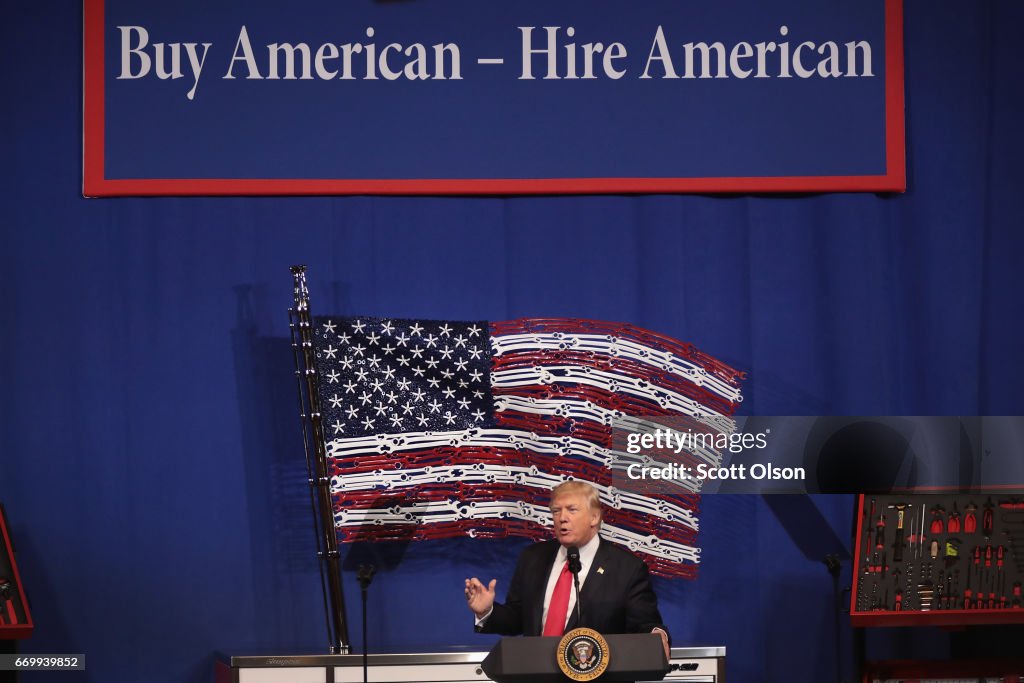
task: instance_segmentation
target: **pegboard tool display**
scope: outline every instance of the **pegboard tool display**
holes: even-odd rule
[[[854,571],[851,600],[851,619],[854,626],[955,625],[1024,623],[1024,496],[1004,494],[862,494],[859,499]]]

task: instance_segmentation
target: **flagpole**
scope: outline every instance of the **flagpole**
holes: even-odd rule
[[[350,648],[341,575],[340,555],[335,528],[321,411],[316,382],[317,375],[313,347],[313,327],[305,265],[291,266],[294,289],[294,306],[289,311],[292,346],[299,397],[299,403],[314,530],[324,603],[326,627],[330,654],[348,654]]]

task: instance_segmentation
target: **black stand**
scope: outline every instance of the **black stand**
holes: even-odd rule
[[[841,660],[841,620],[842,608],[839,584],[842,562],[850,557],[849,549],[837,536],[807,494],[796,495],[764,495],[763,500],[782,525],[805,558],[816,562],[823,561],[832,578],[834,611],[836,682],[843,683]]]
[[[824,562],[829,573],[832,578],[834,603],[834,629],[836,676],[837,683],[842,683],[841,652],[840,624],[841,620],[842,606],[841,596],[839,588],[840,574],[842,566],[841,561],[839,556],[834,554],[825,555]]]
[[[368,683],[368,658],[367,635],[367,594],[368,588],[371,583],[376,570],[374,565],[360,565],[357,574],[357,579],[360,585],[361,591],[362,615],[363,647],[363,683]]]

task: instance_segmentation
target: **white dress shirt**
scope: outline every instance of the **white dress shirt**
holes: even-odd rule
[[[567,551],[565,546],[559,546],[548,580],[546,588],[541,622],[542,626],[546,623],[549,605],[559,576],[567,560]],[[599,543],[599,537],[596,533],[589,542],[579,548],[581,568],[578,574],[580,590],[582,591],[584,583],[592,565]],[[575,587],[571,586],[566,621],[566,625],[574,612],[576,601],[576,594]]]
[[[542,627],[546,620],[549,605],[558,578],[567,560],[567,552],[565,546],[559,546],[546,586],[541,623]],[[599,535],[595,534],[593,538],[586,544],[580,547],[580,557],[581,569],[578,575],[581,592],[585,581],[593,562],[599,543]],[[575,588],[571,589],[566,620],[567,624],[575,608],[576,598]],[[493,611],[493,606],[484,616],[473,619],[476,627],[482,626]]]

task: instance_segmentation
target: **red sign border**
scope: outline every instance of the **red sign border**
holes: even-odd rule
[[[84,0],[83,196],[91,197],[136,196],[317,195],[523,195],[713,193],[874,192],[903,192],[906,188],[904,97],[903,0],[885,0],[886,88],[886,173],[882,175],[833,176],[654,178],[427,179],[109,179],[105,177],[104,0]]]

